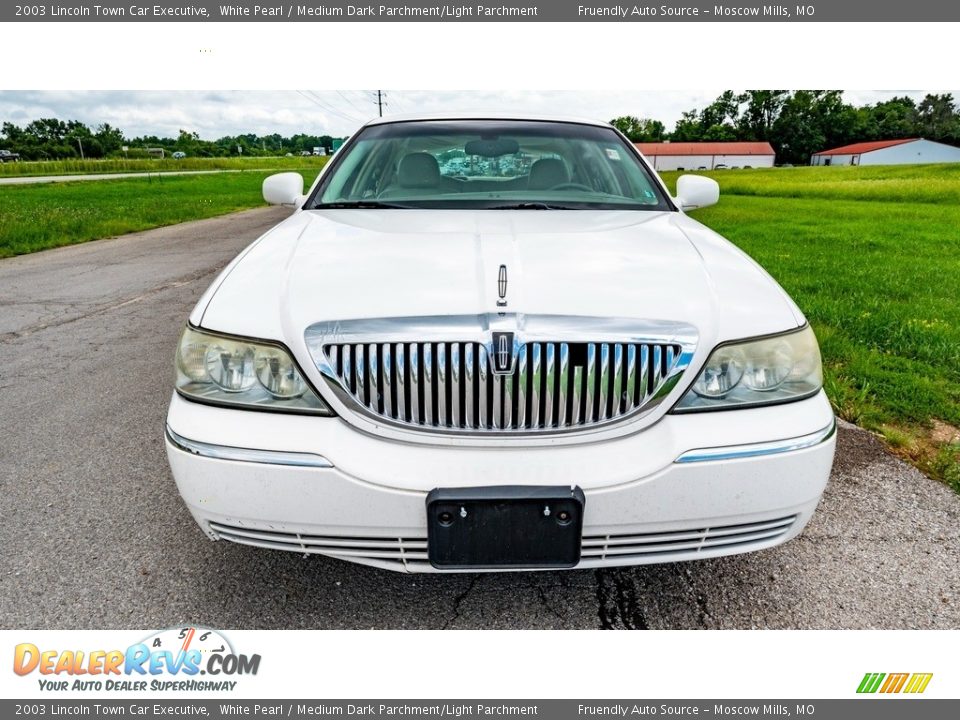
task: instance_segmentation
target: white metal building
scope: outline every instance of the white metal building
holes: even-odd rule
[[[720,165],[730,168],[759,167],[774,167],[775,153],[769,142],[664,142],[662,143],[635,143],[636,147],[648,160],[656,170],[711,170]]]
[[[811,165],[884,165],[941,163],[960,162],[960,148],[945,144],[920,138],[864,142],[822,151],[811,156]]]

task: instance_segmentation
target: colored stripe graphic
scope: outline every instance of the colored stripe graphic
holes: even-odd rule
[[[881,688],[879,692],[884,693],[899,693],[909,677],[909,673],[890,673]]]
[[[888,675],[883,673],[866,673],[856,691],[860,694],[870,694],[874,693],[889,694],[905,693],[916,694],[923,693],[932,679],[933,673],[892,673]]]
[[[915,673],[912,676],[904,692],[907,693],[923,693],[932,678],[933,673]]]

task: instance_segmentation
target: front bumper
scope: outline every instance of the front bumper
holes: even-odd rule
[[[195,520],[211,538],[264,547],[320,554],[390,569],[414,572],[435,571],[427,560],[425,499],[433,488],[516,484],[581,486],[586,497],[581,568],[656,563],[718,556],[772,547],[799,534],[815,510],[830,473],[835,446],[834,419],[824,393],[810,399],[770,408],[667,416],[645,431],[608,441],[581,445],[512,447],[444,447],[393,442],[359,433],[336,418],[300,417],[207,407],[174,396],[168,417],[167,453],[177,486]]]

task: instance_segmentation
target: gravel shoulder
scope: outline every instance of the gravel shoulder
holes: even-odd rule
[[[165,627],[188,621],[223,628],[823,628],[960,629],[960,497],[885,451],[873,435],[842,423],[833,476],[816,516],[800,537],[778,548],[742,556],[618,570],[447,576],[405,576],[330,560],[210,542],[197,529],[180,500],[167,467],[162,440],[163,421],[170,395],[172,351],[186,315],[220,268],[252,240],[286,215],[284,209],[266,208],[0,261],[0,488],[4,495],[0,516],[0,627],[37,629]]]

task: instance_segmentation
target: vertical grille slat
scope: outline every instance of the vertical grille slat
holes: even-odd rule
[[[661,376],[662,364],[662,351],[660,346],[653,346],[650,367],[650,377],[648,387],[648,395],[653,393],[653,391],[659,384]]]
[[[492,417],[492,422],[491,424],[494,429],[504,429],[502,424],[503,420],[503,375],[493,374],[491,379],[493,392]]]
[[[621,413],[623,389],[623,345],[616,343],[613,347],[613,389],[611,395],[611,417],[618,417]]]
[[[451,424],[447,412],[447,404],[448,376],[446,343],[437,343],[436,356],[436,385],[434,391],[437,398],[437,411],[436,424],[441,427],[445,427]]]
[[[596,345],[592,343],[587,345],[584,384],[585,407],[583,420],[584,424],[593,424],[595,415],[594,412],[594,399],[596,384]]]
[[[460,411],[461,398],[461,374],[460,343],[450,343],[450,424],[456,428],[462,427],[462,423]]]
[[[604,343],[600,345],[599,374],[598,409],[597,421],[607,420],[608,414],[609,394],[611,378],[610,347],[608,344]]]
[[[532,350],[530,371],[530,414],[528,427],[532,429],[538,429],[540,421],[540,414],[539,409],[541,393],[541,347],[539,343],[532,343]]]
[[[526,410],[527,399],[528,397],[527,347],[523,344],[520,348],[517,360],[517,371],[516,375],[517,379],[516,395],[517,413],[515,427],[522,429],[527,428],[527,422],[528,418]]]
[[[569,347],[567,343],[561,343],[559,357],[559,390],[557,398],[558,411],[557,418],[557,427],[562,428],[568,426],[568,417],[567,413],[569,384]]]
[[[474,426],[474,401],[476,394],[474,383],[475,383],[476,372],[474,364],[474,348],[473,343],[464,343],[464,427],[471,430]]]
[[[435,426],[434,413],[434,381],[433,349],[431,343],[424,343],[422,349],[422,356],[421,360],[423,371],[423,385],[422,389],[423,397],[423,423],[428,426]]]
[[[624,391],[625,396],[623,413],[629,413],[634,407],[636,403],[635,397],[636,387],[636,367],[637,347],[632,344],[627,346],[626,359],[626,379]]]
[[[544,399],[544,413],[543,422],[546,429],[554,426],[555,418],[554,410],[555,382],[555,347],[554,343],[545,343],[546,353],[543,397]]]
[[[323,346],[334,381],[366,412],[425,430],[489,432],[530,432],[583,428],[630,414],[647,405],[679,364],[681,347],[670,343],[588,342],[541,341],[518,344],[512,373],[494,374],[490,351],[485,343],[472,341],[398,342],[388,341],[344,343]]]
[[[486,348],[483,344],[479,344],[477,349],[478,355],[477,360],[478,388],[477,397],[479,412],[479,428],[486,429],[490,428],[489,389],[489,357],[487,353]]]
[[[347,345],[343,347],[341,367],[340,373],[342,382],[352,394],[355,390],[355,386],[352,381],[353,374],[352,370],[353,366],[352,361],[351,346]]]
[[[395,361],[396,373],[395,378],[396,396],[397,400],[396,405],[396,413],[394,417],[405,423],[408,419],[407,410],[407,401],[406,396],[407,390],[405,354],[405,348],[401,342],[396,345],[396,356]]]
[[[576,365],[573,369],[573,378],[571,396],[571,419],[570,424],[577,427],[581,422],[581,397],[583,388],[584,376],[584,367],[581,365]]]
[[[365,386],[366,384],[364,354],[364,346],[360,344],[354,345],[354,375],[355,393],[360,403],[365,405],[367,403]]]
[[[410,353],[409,370],[409,408],[411,415],[411,422],[414,424],[420,424],[420,404],[422,397],[420,378],[419,348],[417,343],[411,343],[409,349]]]
[[[388,342],[381,346],[381,361],[382,379],[381,386],[383,414],[388,417],[396,417],[394,413],[393,389],[395,385],[393,374],[393,367],[391,351],[391,346]]]
[[[375,412],[380,412],[380,394],[378,347],[376,344],[368,344],[367,349],[368,380],[369,393],[368,406]]]

